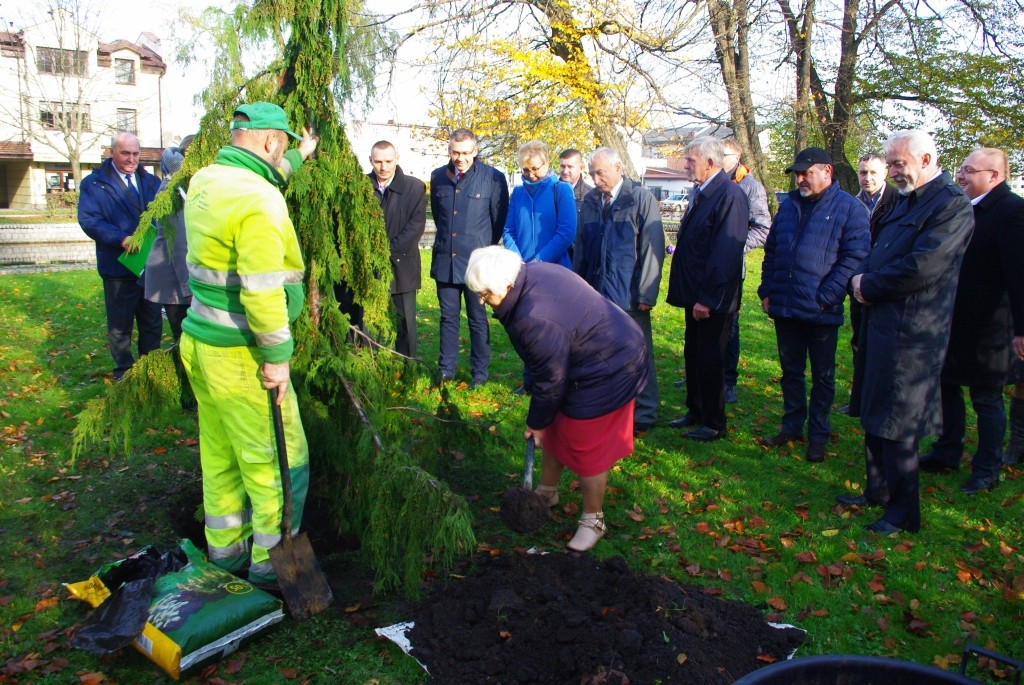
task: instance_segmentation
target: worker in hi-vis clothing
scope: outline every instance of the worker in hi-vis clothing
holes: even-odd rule
[[[282,192],[288,175],[316,150],[317,139],[306,129],[301,137],[290,130],[285,112],[274,104],[258,102],[238,107],[231,123],[231,144],[219,150],[214,163],[197,172],[190,181],[184,212],[188,245],[187,263],[193,300],[182,327],[181,357],[198,403],[206,539],[210,561],[240,576],[248,569],[248,580],[260,586],[273,586],[277,580],[267,552],[280,541],[283,494],[267,390],[271,390],[281,408],[294,498],[293,530],[298,531],[309,482],[309,454],[294,389],[290,387],[289,363],[294,347],[290,325],[302,311],[304,262]],[[296,149],[288,150],[289,137],[301,140]]]

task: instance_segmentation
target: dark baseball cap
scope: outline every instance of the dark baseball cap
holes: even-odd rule
[[[283,131],[297,140],[303,140],[301,136],[290,130],[287,116],[282,108],[274,104],[266,102],[256,102],[240,106],[234,111],[234,115],[242,114],[248,117],[248,121],[234,121],[231,125],[231,129],[248,129],[261,130],[270,129]]]
[[[805,172],[812,166],[816,164],[825,164],[832,165],[832,161],[830,155],[824,149],[817,147],[811,147],[803,150],[798,153],[793,164],[784,170],[786,174],[796,172],[801,173]]]

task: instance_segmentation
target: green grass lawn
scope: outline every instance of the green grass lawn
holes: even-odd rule
[[[611,472],[605,510],[610,532],[592,553],[600,558],[623,555],[634,571],[662,575],[685,584],[698,584],[759,607],[768,619],[795,624],[809,631],[800,655],[831,653],[872,654],[953,668],[966,640],[1018,658],[1024,657],[1024,509],[1020,468],[1004,472],[1004,483],[993,492],[969,498],[958,490],[966,474],[922,477],[923,528],[919,534],[879,538],[861,529],[879,514],[836,506],[834,494],[860,491],[863,479],[862,432],[856,420],[833,413],[833,435],[824,464],[805,463],[802,445],[767,452],[756,440],[779,429],[781,402],[773,328],[755,301],[761,252],[750,254],[743,313],[739,402],[729,406],[729,439],[709,444],[691,443],[664,424],[683,413],[684,391],[671,386],[682,374],[682,312],[661,303],[654,310],[655,353],[662,402],[658,426]],[[84,604],[68,599],[60,583],[85,579],[102,564],[149,544],[171,547],[192,515],[199,487],[195,415],[184,413],[169,425],[148,427],[129,458],[93,454],[70,463],[70,432],[85,401],[103,392],[111,362],[106,347],[100,281],[93,271],[0,276],[0,389],[0,536],[0,682],[77,683],[152,683],[170,680],[133,650],[100,658],[66,646],[70,631],[88,613]],[[301,624],[287,620],[221,662],[186,675],[189,682],[411,684],[427,681],[414,662],[387,642],[375,639],[372,628],[402,619],[405,598],[372,596],[372,579],[357,552],[333,552],[320,560],[332,577],[346,579],[337,608]],[[436,472],[471,502],[480,546],[498,553],[525,544],[559,550],[572,532],[581,495],[567,473],[563,481],[563,521],[526,537],[510,533],[496,515],[500,493],[521,479],[523,424],[529,399],[513,396],[522,367],[499,324],[492,322],[491,383],[473,392],[461,385],[451,393],[469,424],[466,433],[489,437],[451,445],[437,460]],[[425,407],[437,406],[429,372],[436,366],[438,313],[433,284],[426,276],[419,298],[419,351],[426,364],[417,391]],[[846,328],[837,355],[837,403],[844,403],[852,369]],[[464,333],[458,380],[468,381],[468,336]]]

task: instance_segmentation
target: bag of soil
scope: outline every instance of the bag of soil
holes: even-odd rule
[[[282,601],[209,562],[188,539],[179,542],[179,548],[167,554],[161,554],[153,547],[145,548],[132,557],[105,565],[88,580],[66,585],[71,595],[96,607],[72,639],[73,646],[100,654],[112,652],[130,643],[176,679],[185,670],[211,657],[223,657],[235,651],[242,640],[283,619]]]

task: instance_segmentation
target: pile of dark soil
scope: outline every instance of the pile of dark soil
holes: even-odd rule
[[[444,685],[498,684],[503,685],[653,685],[657,683],[726,684],[766,664],[786,658],[805,639],[803,630],[773,628],[751,605],[716,598],[695,587],[684,587],[659,577],[633,574],[620,556],[601,562],[586,555],[557,552],[544,555],[513,554],[481,558],[471,576],[450,580],[434,590],[411,618],[416,624],[407,634],[413,647],[412,654],[427,666],[434,682]]]

